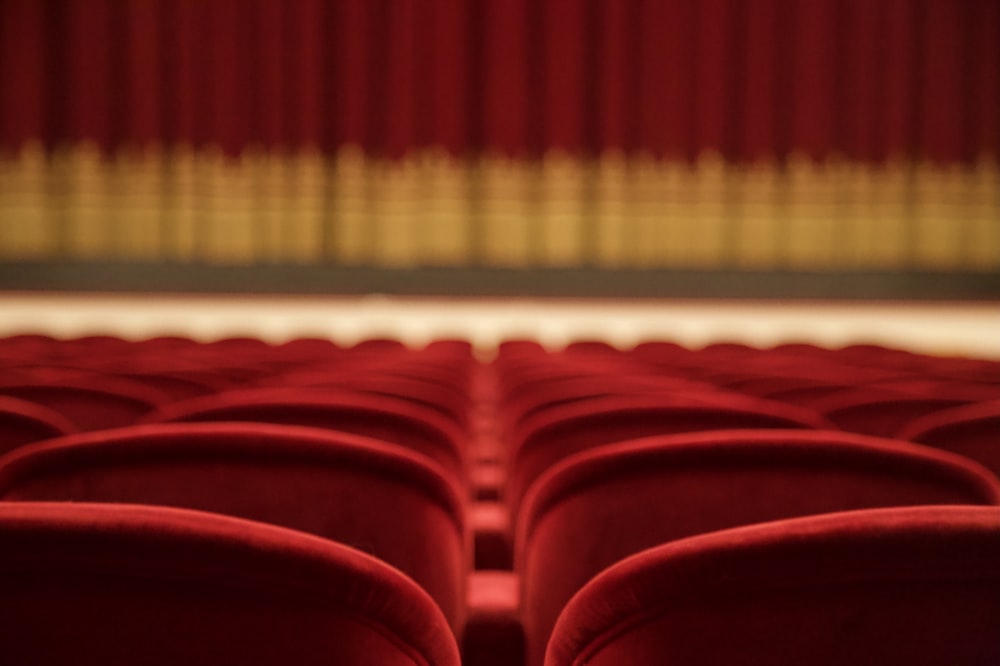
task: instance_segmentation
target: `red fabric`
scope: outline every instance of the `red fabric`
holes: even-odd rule
[[[416,84],[421,95],[417,109],[421,143],[442,148],[455,157],[469,154],[472,138],[473,105],[477,102],[475,86],[479,83],[474,73],[474,55],[478,44],[474,43],[469,28],[477,6],[463,0],[431,0],[429,9],[419,2],[419,14],[429,17],[423,31],[417,37],[416,56],[427,58],[416,66],[416,76],[426,75],[429,79],[421,90],[419,80]]]
[[[169,404],[145,417],[147,423],[178,422],[244,421],[308,426],[359,434],[402,446],[426,456],[444,467],[457,478],[464,478],[464,454],[461,436],[452,423],[435,412],[401,400],[380,396],[334,390],[281,388],[230,392]]]
[[[787,157],[793,150],[817,158],[838,154],[874,163],[891,157],[966,162],[998,152],[1000,89],[996,2],[814,0],[803,4],[771,0],[552,0],[542,3],[519,0],[298,1],[94,0],[85,3],[6,0],[0,7],[0,144],[9,149],[37,139],[52,147],[65,142],[93,141],[109,154],[126,144],[218,146],[231,156],[252,145],[279,150],[308,147],[332,153],[346,144],[396,158],[430,145],[464,157],[484,151],[526,158],[557,147],[577,155],[612,149],[689,160],[710,149],[738,161]]]
[[[969,49],[963,47],[963,40],[968,38],[971,26],[966,23],[967,17],[973,14],[969,3],[957,3],[946,0],[925,0],[922,9],[922,34],[923,50],[919,76],[922,86],[922,97],[916,107],[922,111],[919,118],[919,145],[923,147],[921,157],[941,163],[953,163],[975,158],[975,150],[969,150],[967,135],[970,124],[966,107],[961,104],[938,104],[937,100],[947,99],[958,100],[965,99],[968,94],[967,78]]]
[[[443,616],[428,596],[398,571],[353,549],[291,530],[195,511],[138,506],[60,503],[5,503],[0,506],[0,570],[4,591],[0,601],[0,634],[6,663],[66,663],[101,666],[243,663],[262,664],[459,664],[458,649]]]
[[[484,666],[522,666],[524,659],[524,635],[520,620],[517,576],[509,572],[483,571],[471,574],[469,582],[469,601],[470,615],[462,640],[463,663],[467,665]]]
[[[841,429],[856,432],[878,436],[890,437],[895,436],[911,421],[921,416],[941,410],[966,404],[972,401],[955,397],[930,397],[899,395],[878,396],[878,391],[859,390],[846,392],[837,396],[833,396],[821,407],[816,407]]]
[[[331,73],[337,87],[336,91],[331,93],[331,114],[330,118],[335,144],[364,147],[372,115],[366,108],[369,82],[372,77],[372,66],[367,55],[373,41],[378,37],[368,29],[371,20],[368,14],[373,13],[377,4],[366,0],[345,0],[330,10],[335,13],[331,34]]]
[[[474,567],[477,571],[486,570],[497,570],[510,571],[513,565],[512,526],[510,508],[504,503],[497,501],[476,501],[470,507],[471,526],[473,531]]]
[[[694,72],[692,87],[688,92],[692,97],[694,108],[694,120],[693,129],[696,151],[710,150],[727,157],[732,157],[731,143],[733,135],[730,124],[732,117],[730,110],[737,107],[734,82],[738,57],[736,53],[734,36],[737,24],[736,7],[738,3],[731,0],[703,0],[694,4],[697,30],[693,60]],[[672,32],[683,30],[684,26],[673,26]]]
[[[795,28],[790,31],[791,55],[787,64],[790,70],[790,81],[788,102],[791,136],[790,147],[818,161],[828,158],[837,146],[836,125],[838,114],[838,59],[837,30],[830,27],[837,24],[837,0],[814,0],[806,3],[794,3],[790,19]]]
[[[398,398],[407,400],[442,413],[460,427],[465,427],[470,410],[468,395],[462,393],[455,388],[408,377],[393,376],[375,372],[355,373],[307,369],[265,379],[262,384],[269,386],[332,388]]]
[[[300,0],[294,3],[282,3],[280,10],[284,25],[283,42],[286,46],[283,96],[288,140],[290,147],[301,148],[323,148],[330,115],[325,111],[328,91],[326,69],[330,60],[325,51],[328,44],[328,27],[330,23],[325,12],[328,3],[318,0]],[[255,92],[258,97],[269,95],[272,91],[258,88]],[[250,70],[246,73],[252,77],[254,72]],[[241,14],[246,12],[241,3]],[[265,57],[271,54],[260,54]]]
[[[636,107],[637,73],[634,65],[634,43],[628,36],[636,24],[640,3],[611,0],[599,0],[596,6],[602,17],[597,26],[594,45],[596,74],[595,91],[596,134],[594,145],[606,150],[633,151],[637,144],[637,130],[634,115],[630,110]]]
[[[922,443],[965,456],[984,465],[1000,478],[1000,400],[940,410],[913,420],[899,433],[899,438]]]
[[[750,9],[745,8],[741,23],[743,30],[741,45],[744,55],[736,65],[740,68],[738,80],[742,84],[738,91],[741,104],[745,105],[743,113],[737,120],[741,124],[736,127],[740,144],[737,148],[739,158],[749,162],[773,159],[784,152],[781,147],[786,144],[787,139],[779,134],[787,120],[779,117],[779,93],[782,76],[781,5],[779,0],[760,0]]]
[[[160,1],[122,3],[122,19],[117,26],[119,32],[115,33],[115,41],[121,40],[130,57],[122,62],[121,82],[122,94],[118,98],[113,118],[122,125],[119,138],[123,143],[141,147],[160,144],[164,136],[162,125],[164,104],[160,97],[163,92],[161,79],[149,75],[151,71],[160,72],[163,66],[161,59],[163,51],[160,29]]]
[[[38,381],[14,383],[0,382],[0,394],[36,403],[57,412],[71,422],[78,430],[94,430],[131,424],[157,407],[168,402],[167,396],[153,389],[138,383],[118,378],[94,375],[62,378],[57,381]]]
[[[630,555],[668,541],[735,526],[806,515],[865,508],[929,504],[1000,504],[1000,483],[979,466],[956,456],[899,442],[825,431],[723,431],[643,439],[572,456],[540,478],[522,506],[515,541],[515,566],[522,578],[522,598],[530,664],[540,664],[546,641],[560,611],[573,594],[601,570]]]
[[[570,455],[600,446],[653,435],[737,428],[822,428],[830,426],[823,418],[777,404],[772,405],[762,402],[754,406],[697,403],[687,400],[648,396],[617,396],[588,400],[552,409],[538,415],[525,424],[523,437],[513,445],[505,498],[515,511],[525,493],[541,474]]]
[[[532,108],[529,101],[536,93],[529,81],[529,69],[534,63],[530,49],[532,35],[529,29],[529,10],[535,4],[528,0],[509,0],[505,2],[482,2],[482,17],[477,24],[482,31],[482,47],[481,120],[480,141],[483,147],[511,157],[526,157],[529,149],[529,126]]]
[[[73,433],[77,430],[68,420],[58,413],[50,409],[34,403],[5,396],[0,396],[0,455],[26,444]]]
[[[199,11],[205,5],[197,0],[178,0],[162,4],[162,23],[164,55],[163,60],[164,68],[160,85],[163,90],[163,100],[170,100],[170,113],[163,113],[163,142],[170,145],[182,144],[190,146],[196,140],[196,127],[200,122],[204,102],[197,85],[196,66],[202,62],[198,48],[199,36],[195,29],[202,19]]]
[[[689,398],[695,383],[667,378],[661,380],[644,377],[619,375],[607,376],[590,375],[577,377],[553,377],[550,381],[534,382],[529,385],[522,383],[512,389],[510,396],[498,410],[509,428],[515,429],[523,425],[525,421],[548,409],[585,399],[618,395],[655,395],[666,396],[682,394]]]
[[[539,32],[536,52],[540,55],[538,73],[541,79],[539,148],[558,149],[573,154],[580,154],[586,147],[585,131],[588,117],[594,110],[594,100],[588,95],[586,74],[588,42],[593,42],[585,4],[574,0],[551,0],[538,4],[534,10]]]
[[[285,90],[285,74],[289,66],[285,63],[289,56],[287,48],[281,0],[254,0],[255,9],[252,13],[249,29],[254,47],[251,55],[255,74],[263,90]],[[289,145],[289,126],[293,123],[285,107],[285,95],[255,95],[254,104],[257,110],[255,122],[255,133],[264,145],[286,149]]]
[[[138,426],[64,438],[18,449],[0,461],[0,495],[6,501],[113,502],[162,505],[210,511],[285,526],[348,544],[390,563],[420,583],[438,603],[454,628],[461,626],[466,555],[462,492],[437,469],[417,456],[366,438],[289,426],[212,423]]]
[[[909,0],[886,0],[885,5],[885,15],[883,27],[883,56],[880,67],[882,78],[882,102],[878,109],[880,146],[878,155],[879,159],[907,160],[915,157],[917,129],[915,121],[917,108],[914,101],[919,93],[919,81],[917,77],[917,65],[919,58],[918,28],[916,13],[919,5]]]
[[[418,96],[421,86],[425,81],[418,82],[417,77],[421,75],[416,64],[418,54],[417,41],[418,24],[423,22],[426,12],[418,10],[416,0],[398,0],[384,4],[387,16],[383,34],[380,39],[379,54],[384,59],[385,77],[381,116],[384,122],[377,140],[382,145],[374,144],[372,148],[390,158],[397,159],[404,157],[409,150],[419,146],[417,122]]]
[[[967,507],[919,507],[849,512],[763,524],[713,533],[647,550],[607,570],[577,595],[561,616],[546,656],[546,666],[590,663],[594,666],[703,663],[843,665],[847,664],[984,666],[1000,660],[1000,509]]]
[[[25,141],[44,139],[47,135],[46,112],[54,104],[47,98],[46,71],[53,54],[47,43],[47,19],[46,4],[35,0],[11,0],[0,3],[0,146],[13,150],[20,149]]]
[[[54,37],[50,47],[65,50],[52,52],[47,82],[51,87],[50,106],[45,110],[50,114],[52,134],[49,138],[53,144],[71,141],[89,141],[108,152],[116,142],[116,116],[112,101],[113,48],[112,29],[114,11],[113,0],[97,0],[92,3],[51,3],[49,23]]]
[[[120,372],[118,376],[140,383],[168,396],[172,401],[188,399],[212,394],[227,388],[222,382],[216,381],[206,373],[186,373],[182,371],[175,371],[135,370]]]
[[[968,149],[975,151],[978,157],[1000,154],[1000,87],[997,83],[1000,79],[1000,3],[986,2],[969,5],[976,10],[967,16],[966,25],[969,31],[964,37],[967,41],[967,57],[965,65],[971,79],[970,124],[970,133]]]

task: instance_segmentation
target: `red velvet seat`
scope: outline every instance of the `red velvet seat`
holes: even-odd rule
[[[983,384],[972,382],[927,378],[915,378],[913,379],[882,382],[871,385],[872,389],[881,389],[904,392],[909,394],[933,398],[946,398],[958,399],[968,402],[982,402],[1000,399],[1000,388]]]
[[[737,404],[701,404],[679,398],[647,396],[617,396],[590,400],[548,410],[525,423],[521,439],[515,443],[512,453],[505,498],[515,511],[528,488],[542,473],[570,455],[603,445],[649,436],[708,430],[744,428],[775,429],[827,428],[830,424],[816,414],[779,404],[740,398]]]
[[[29,443],[69,434],[76,431],[76,427],[55,411],[31,402],[0,395],[0,454]]]
[[[238,421],[308,426],[359,434],[399,445],[426,456],[446,468],[459,479],[464,479],[464,455],[462,435],[448,419],[433,411],[405,401],[381,396],[334,390],[286,388],[228,392],[167,405],[146,417],[145,423]]]
[[[855,509],[922,504],[1000,504],[1000,483],[979,465],[954,455],[901,442],[830,431],[721,431],[647,438],[572,456],[540,478],[523,504],[517,532],[515,570],[521,575],[523,615],[532,665],[539,664],[555,618],[572,595],[601,570],[630,555],[665,542],[729,527],[799,516]]]
[[[54,381],[38,381],[0,384],[0,394],[39,404],[59,413],[80,430],[96,430],[127,425],[135,422],[141,417],[159,406],[169,402],[169,397],[147,386],[125,379],[95,375],[81,376]]]
[[[547,652],[545,666],[613,666],[741,664],[747,666],[842,666],[846,664],[889,666],[985,666],[1000,663],[1000,509],[956,506],[855,511],[754,525],[686,539],[641,552],[602,573],[575,596],[560,617]]]
[[[200,397],[231,389],[233,385],[221,378],[216,379],[208,373],[199,373],[162,370],[150,370],[134,370],[115,373],[116,376],[131,380],[152,388],[169,397],[171,401],[176,401]]]
[[[895,437],[906,424],[918,417],[941,410],[968,404],[971,400],[955,397],[928,397],[863,388],[829,396],[824,402],[814,406],[840,428],[848,431],[884,437]]]
[[[413,378],[428,383],[434,383],[444,387],[465,390],[464,382],[468,379],[468,364],[461,362],[455,362],[432,352],[403,350],[399,352],[346,352],[345,357],[334,364],[313,368],[318,370],[331,369],[343,372],[356,374],[369,372],[393,376]]]
[[[727,385],[729,389],[764,398],[789,394],[795,395],[797,391],[802,391],[818,393],[823,389],[835,387],[842,390],[846,385],[838,385],[815,377],[803,372],[802,376],[792,374],[753,376]]]
[[[20,448],[0,459],[0,499],[7,501],[56,501],[152,504],[210,511],[280,525],[339,541],[379,557],[412,577],[432,595],[456,630],[461,626],[468,555],[461,492],[443,471],[416,454],[363,437],[302,427],[238,423],[148,425],[77,435]]]
[[[797,429],[831,427],[827,421],[809,411],[735,395],[728,402],[725,395],[705,392],[692,397],[639,395],[595,398],[548,409],[525,421],[509,455],[503,494],[503,506],[507,514],[506,519],[492,507],[476,513],[489,519],[483,522],[477,521],[477,566],[507,567],[511,559],[511,523],[516,520],[522,499],[534,481],[547,470],[568,456],[597,447],[646,436],[731,428]]]
[[[342,391],[352,391],[384,396],[408,401],[441,413],[463,428],[467,427],[470,408],[468,396],[454,388],[410,378],[367,372],[351,373],[328,370],[301,370],[268,378],[261,383],[266,387],[292,387],[302,389],[317,389],[328,388]]]
[[[673,378],[660,378],[631,375],[602,375],[596,373],[588,376],[556,377],[546,382],[535,382],[527,386],[518,387],[511,391],[512,395],[499,407],[503,421],[509,430],[514,430],[531,417],[548,409],[586,399],[630,395],[648,395],[671,396],[681,394],[690,397],[695,393],[703,393],[709,386],[690,381]]]
[[[78,666],[216,666],[220,664],[252,664],[256,666],[367,665],[459,664],[457,646],[444,618],[432,600],[414,582],[390,566],[349,547],[284,528],[196,511],[143,506],[57,503],[1,503],[0,512],[0,639],[4,664],[74,664]]]
[[[817,405],[821,406],[832,395],[843,392],[851,387],[848,384],[816,381],[793,388],[789,387],[762,395],[766,399],[778,401],[807,408],[813,408]]]
[[[343,351],[333,340],[323,337],[298,337],[286,341],[278,345],[274,349],[278,356],[284,359],[296,359],[306,362],[310,362],[319,359],[331,359],[342,355]]]
[[[921,443],[962,455],[977,461],[991,470],[996,476],[1000,477],[1000,401],[992,401],[938,411],[916,419],[908,424],[900,433],[900,438]]]

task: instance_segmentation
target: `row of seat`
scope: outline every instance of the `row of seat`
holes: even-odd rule
[[[308,428],[251,424],[213,423],[139,426],[67,437],[24,447],[0,459],[0,501],[8,502],[118,503],[192,508],[296,529],[370,553],[405,573],[433,598],[456,636],[467,632],[467,652],[501,653],[511,638],[511,619],[495,622],[498,602],[484,610],[467,606],[468,557],[463,496],[445,473],[419,457],[373,440]],[[912,505],[1000,505],[1000,484],[981,467],[945,453],[912,450],[899,443],[843,433],[752,430],[654,437],[596,450],[563,463],[551,470],[530,494],[518,528],[517,594],[505,611],[514,618],[513,640],[517,643],[522,631],[532,663],[540,663],[555,623],[575,593],[608,566],[651,547],[700,534],[751,524],[852,509]]]
[[[652,343],[623,352],[603,343],[585,343],[554,354],[529,341],[501,347],[495,374],[497,458],[505,469],[497,496],[507,508],[528,664],[542,664],[546,654],[592,662],[597,656],[561,652],[559,647],[599,613],[635,591],[606,587],[592,602],[576,606],[577,595],[585,597],[599,575],[662,545],[748,526],[846,510],[905,505],[996,504],[992,490],[951,495],[939,474],[956,462],[991,487],[995,479],[986,469],[966,458],[891,438],[883,424],[891,418],[903,426],[932,413],[974,406],[982,417],[969,431],[1000,433],[1000,375],[997,364],[941,360],[934,368],[899,362],[897,350],[885,350],[886,366],[878,373],[879,349],[860,348],[832,351],[806,345],[767,351],[739,345],[720,345],[693,351],[668,343]],[[832,409],[743,389],[751,381],[814,385],[838,372],[843,385],[828,393],[846,406],[867,405],[853,424]],[[602,663],[665,663],[671,648],[639,658],[620,653]],[[971,444],[946,437],[938,441],[986,462],[1000,444],[996,436],[991,452],[975,451]],[[677,663],[717,663],[694,658],[712,647],[702,644]],[[756,658],[734,649],[728,660],[755,664]],[[679,633],[668,640],[693,648]],[[761,663],[788,663],[782,658],[761,658]],[[652,607],[631,610],[643,618]],[[494,513],[496,524],[503,525],[503,512]],[[896,388],[879,385],[893,378]],[[624,636],[604,627],[620,642]],[[815,655],[802,661],[821,663]],[[922,395],[909,392],[919,384]]]
[[[470,347],[457,341],[412,351],[389,339],[345,350],[314,340],[277,348],[254,340],[232,340],[212,350],[192,341],[170,339],[169,346],[182,362],[228,377],[224,390],[166,398],[129,423],[15,446],[0,461],[0,509],[15,504],[53,511],[53,500],[85,507],[169,506],[272,524],[352,547],[398,569],[434,602],[451,642],[460,642],[466,664],[543,664],[594,659],[605,649],[573,640],[626,586],[597,583],[638,557],[640,580],[652,563],[645,555],[662,549],[669,564],[678,557],[669,546],[703,540],[710,550],[748,530],[773,530],[773,540],[811,516],[845,512],[844,525],[906,514],[918,522],[946,522],[978,515],[980,531],[1000,510],[1000,484],[990,471],[967,457],[905,441],[846,432],[815,409],[735,390],[726,383],[739,367],[768,366],[755,359],[796,355],[846,367],[857,350],[754,350],[737,346],[672,353],[689,360],[669,365],[638,358],[644,347],[622,352],[601,344],[584,344],[553,354],[528,341],[504,344],[490,363],[477,362]],[[113,371],[116,356],[133,369],[165,363],[163,356],[114,338],[63,342],[24,338],[0,343],[0,358],[22,375],[50,373],[52,387],[98,382]],[[989,363],[918,357],[913,366],[900,363],[899,372],[922,376],[921,389],[955,381],[986,392],[997,385]],[[950,409],[978,409],[982,433],[996,417],[996,403],[971,400],[918,418],[937,418]],[[719,358],[730,377],[709,382],[710,369],[692,370],[697,355]],[[980,656],[998,648],[983,633],[966,633]],[[987,563],[973,577],[981,584],[997,572]],[[985,584],[986,600],[996,597],[995,581]],[[884,349],[890,367],[902,352]],[[945,435],[940,448],[952,448],[954,439]],[[862,369],[877,368],[878,353]],[[83,356],[74,367],[72,346]],[[441,654],[427,663],[450,663]]]

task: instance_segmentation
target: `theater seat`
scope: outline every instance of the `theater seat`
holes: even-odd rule
[[[656,545],[702,533],[755,523],[808,515],[856,509],[927,504],[1000,505],[1000,484],[982,467],[965,459],[929,448],[835,431],[719,431],[641,439],[573,456],[540,478],[524,504],[515,539],[515,570],[520,574],[522,610],[531,665],[540,664],[547,640],[559,611],[590,578],[619,560]]]
[[[719,402],[707,405],[699,394],[699,403],[682,397],[620,396],[594,399],[550,409],[527,421],[511,454],[505,499],[516,513],[524,494],[541,474],[568,456],[599,446],[649,436],[722,429],[752,428],[757,429],[778,429],[827,428],[831,425],[817,414],[785,405],[735,396],[730,405]]]
[[[840,513],[760,524],[698,536],[646,550],[606,570],[576,595],[559,618],[545,658],[545,666],[615,666],[739,664],[743,666],[842,666],[846,664],[891,666],[985,666],[1000,662],[1000,508],[951,506],[884,509]]]
[[[460,491],[444,472],[416,455],[399,448],[359,436],[300,427],[241,423],[147,425],[78,435],[22,447],[0,459],[0,498],[4,501],[55,501],[148,504],[203,510],[284,526],[344,543],[382,559],[414,579],[431,594],[457,632],[462,625],[468,552]]]
[[[942,410],[916,419],[908,424],[900,433],[900,438],[928,445],[962,455],[977,461],[992,471],[996,476],[1000,477],[1000,401],[992,401]]]
[[[457,647],[443,616],[429,596],[399,571],[350,547],[279,527],[195,511],[144,506],[58,503],[0,503],[0,639],[4,664],[73,664],[77,666],[216,666],[220,664],[252,664],[256,666],[365,665],[459,664]]]
[[[865,387],[832,395],[815,407],[842,430],[883,437],[896,437],[909,421],[934,412],[967,404],[973,401],[956,397],[926,397]]]
[[[152,388],[136,382],[120,378],[98,375],[88,375],[57,380],[10,383],[0,383],[0,394],[39,404],[57,412],[73,424],[77,429],[87,431],[129,425],[155,408],[169,401],[169,397]]]
[[[59,414],[45,407],[26,401],[0,395],[0,455],[25,444],[73,433],[77,430],[71,423]]]
[[[458,427],[465,428],[468,424],[469,403],[468,396],[456,388],[412,378],[371,372],[338,372],[330,370],[300,370],[268,378],[262,381],[262,387],[283,387],[303,390],[314,389],[331,389],[381,395],[410,402],[442,414],[452,420]]]
[[[147,423],[170,422],[208,422],[235,421],[308,426],[364,435],[402,446],[425,456],[448,469],[458,479],[465,479],[463,437],[450,420],[436,412],[402,400],[341,390],[275,388],[229,392],[169,404],[146,416],[143,421]]]

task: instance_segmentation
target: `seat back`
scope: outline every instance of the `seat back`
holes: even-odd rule
[[[346,546],[271,525],[195,511],[143,506],[57,503],[0,503],[0,639],[6,664],[77,664],[83,666],[208,666],[222,663],[259,665],[400,664],[429,663],[459,665],[456,643],[438,607],[414,582],[388,565]]]
[[[946,409],[968,404],[970,400],[948,397],[928,397],[909,395],[870,397],[865,396],[866,391],[860,390],[840,397],[834,406],[827,406],[821,410],[825,416],[843,430],[883,437],[895,437],[910,422],[922,416]]]
[[[539,665],[549,633],[562,607],[589,579],[617,561],[658,544],[716,530],[785,518],[855,509],[911,505],[1000,504],[1000,485],[986,470],[970,461],[925,447],[838,432],[814,431],[722,431],[643,439],[574,456],[542,477],[524,503],[516,537],[516,568],[522,579],[522,597],[530,663]]]
[[[793,429],[830,427],[827,421],[814,414],[785,405],[735,396],[732,405],[697,402],[680,397],[632,396],[618,396],[590,400],[551,409],[539,414],[524,425],[523,432],[512,453],[506,499],[515,511],[530,485],[545,471],[570,455],[600,446],[648,436],[721,429]]]
[[[591,666],[671,664],[741,664],[749,666],[875,664],[882,666],[986,666],[1000,661],[1000,509],[956,506],[856,511],[768,523],[712,533],[649,549],[606,570],[576,596],[559,619],[544,663],[549,666],[587,663]]]
[[[72,424],[59,414],[45,407],[26,401],[0,395],[0,455],[25,444],[73,433],[77,430]]]
[[[79,435],[20,448],[0,460],[0,499],[7,501],[56,501],[149,504],[202,510],[280,525],[351,545],[393,565],[421,584],[439,604],[453,626],[461,626],[468,554],[460,492],[442,471],[415,454],[362,437],[298,427],[240,423],[220,424],[154,424]]]
[[[35,403],[58,413],[80,430],[86,431],[117,427],[131,424],[150,411],[170,400],[167,396],[145,385],[120,378],[98,375],[91,375],[52,381],[39,381],[0,384],[0,394]]]
[[[331,389],[381,395],[410,402],[442,414],[451,420],[460,428],[466,428],[470,408],[468,396],[453,388],[412,378],[373,373],[339,373],[328,370],[324,371],[300,370],[269,378],[262,383],[266,386],[277,387],[292,387],[300,389]]]
[[[398,445],[425,456],[446,468],[458,478],[464,478],[464,455],[461,434],[449,420],[436,412],[405,401],[382,396],[339,390],[278,388],[228,392],[170,404],[150,414],[143,420],[148,423],[167,422],[206,422],[235,421],[307,426],[358,434]]]
[[[959,454],[975,460],[992,471],[994,475],[1000,477],[1000,401],[992,401],[942,410],[916,419],[907,425],[900,433],[900,438],[924,444]]]

